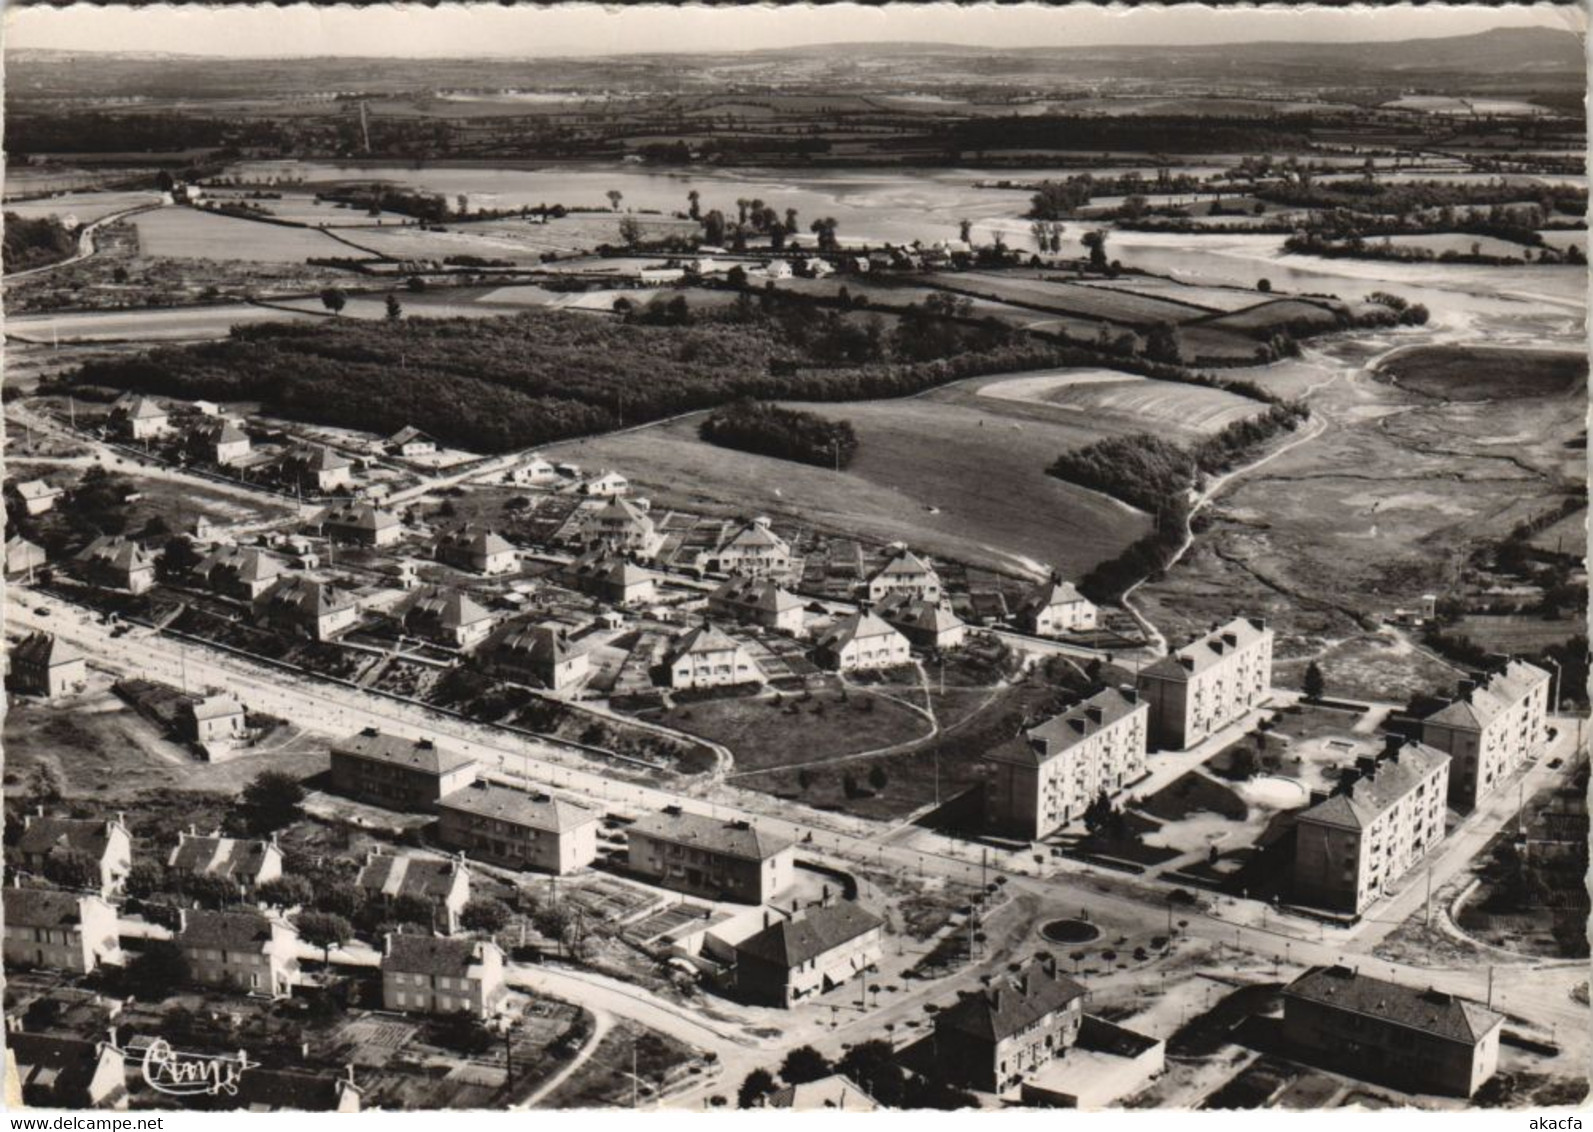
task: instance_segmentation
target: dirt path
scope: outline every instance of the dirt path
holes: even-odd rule
[[[532,1108],[544,1098],[552,1093],[587,1063],[613,1027],[613,1018],[607,1011],[585,1006],[586,1010],[592,1014],[594,1021],[592,1030],[582,1047],[568,1063],[537,1088],[524,1101],[512,1107],[519,1109]]]

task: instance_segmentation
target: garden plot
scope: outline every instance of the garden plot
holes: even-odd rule
[[[309,258],[347,256],[351,249],[322,233],[183,208],[171,208],[139,214],[129,220],[137,229],[142,255],[171,258],[272,263],[301,263]]]

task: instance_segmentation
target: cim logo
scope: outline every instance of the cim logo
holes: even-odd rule
[[[191,1053],[174,1050],[166,1039],[157,1039],[145,1049],[142,1061],[142,1072],[145,1082],[153,1089],[166,1094],[179,1096],[200,1095],[219,1095],[236,1096],[243,1071],[259,1066],[241,1050],[235,1055],[218,1055]]]

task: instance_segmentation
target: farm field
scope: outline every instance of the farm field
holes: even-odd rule
[[[1081,280],[1082,285],[1110,291],[1130,292],[1154,298],[1165,298],[1222,312],[1238,311],[1269,301],[1268,294],[1251,289],[1193,285],[1161,277],[1125,276],[1113,280]]]
[[[698,414],[630,432],[548,446],[547,456],[616,467],[640,485],[656,505],[735,515],[769,513],[828,530],[884,541],[902,540],[929,552],[1005,571],[1032,571],[1047,563],[1074,577],[1139,537],[1148,527],[1143,517],[1110,499],[1046,475],[1045,469],[1061,451],[1137,427],[1097,421],[1053,406],[980,398],[965,383],[907,399],[795,406],[824,416],[851,421],[861,441],[855,462],[840,475],[828,469],[715,447],[697,439]]]
[[[527,242],[505,233],[470,232],[451,229],[447,231],[426,231],[414,226],[365,229],[343,236],[349,243],[339,243],[337,255],[355,255],[358,249],[399,260],[431,260],[442,261],[451,256],[475,256],[487,259],[502,259],[525,265],[539,262],[540,250]]]
[[[1438,255],[1450,252],[1463,255],[1472,253],[1473,249],[1483,255],[1504,257],[1523,258],[1529,250],[1525,245],[1494,237],[1473,235],[1465,233],[1396,235],[1389,237],[1387,242],[1395,247],[1411,247],[1427,249]]]
[[[1293,299],[1280,299],[1275,301],[1251,306],[1243,310],[1223,315],[1203,325],[1212,328],[1224,328],[1248,332],[1267,331],[1284,323],[1308,322],[1316,326],[1329,327],[1337,323],[1333,313],[1325,304]]]
[[[965,272],[954,274],[937,274],[927,277],[950,289],[985,295],[996,300],[1017,302],[1060,314],[1068,314],[1133,326],[1148,326],[1160,322],[1182,322],[1207,312],[1187,304],[1123,292],[1103,293],[1100,288],[1002,275]]]
[[[312,226],[345,227],[372,227],[413,222],[399,213],[384,212],[377,216],[369,216],[366,209],[342,205],[328,201],[317,201],[313,193],[283,192],[281,199],[254,199],[249,196],[250,190],[207,189],[205,199],[223,203],[235,203],[260,206],[276,219]]]
[[[1385,360],[1378,376],[1420,395],[1454,401],[1476,401],[1547,396],[1566,393],[1587,380],[1588,364],[1585,357],[1576,353],[1501,348],[1433,346],[1402,351]]]
[[[223,306],[95,312],[78,312],[59,315],[19,315],[6,319],[6,332],[9,337],[39,343],[79,341],[174,341],[225,338],[233,325],[297,320],[300,316],[285,311],[242,304],[228,304]]]
[[[1572,229],[1570,230],[1546,230],[1539,233],[1545,245],[1564,251],[1574,246],[1585,253],[1589,249],[1587,229]]]
[[[44,199],[10,202],[3,204],[3,210],[25,219],[34,219],[52,216],[63,218],[73,215],[83,225],[129,209],[161,203],[161,195],[152,191],[104,192],[68,193]]]
[[[1121,418],[1126,427],[1138,426],[1153,432],[1169,430],[1197,436],[1217,431],[1231,423],[1258,414],[1264,407],[1258,402],[1221,390],[1153,380],[1109,370],[1066,370],[982,381],[975,387],[979,396],[1052,405],[1098,418]]]
[[[130,221],[138,230],[141,253],[148,256],[226,261],[249,261],[273,263],[297,263],[312,257],[331,257],[348,254],[347,248],[322,233],[207,213],[189,208],[167,208],[139,215]]]

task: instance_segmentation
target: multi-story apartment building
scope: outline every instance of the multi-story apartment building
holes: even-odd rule
[[[4,958],[7,967],[43,967],[85,974],[94,970],[101,962],[120,962],[118,912],[100,896],[92,893],[71,893],[53,889],[8,887],[4,891]]]
[[[387,935],[381,964],[384,1006],[389,1010],[437,1014],[466,1013],[483,1020],[496,1013],[508,989],[504,981],[504,956],[497,945],[489,941],[430,937],[415,935]]]
[[[805,617],[802,600],[780,587],[773,579],[742,575],[725,581],[709,596],[708,609],[712,617],[744,624],[752,624],[794,636],[801,636]]]
[[[1358,915],[1384,894],[1385,887],[1398,879],[1443,839],[1451,757],[1422,743],[1407,743],[1391,735],[1381,755],[1358,758],[1356,769],[1336,790],[1296,817],[1293,900],[1342,914]]]
[[[748,1001],[788,1008],[801,1000],[826,992],[876,967],[882,957],[883,920],[851,901],[838,901],[799,909],[787,916],[771,909],[765,912],[766,927],[735,945],[734,984],[739,996]]]
[[[1512,659],[1501,672],[1478,675],[1459,684],[1455,700],[1422,722],[1422,741],[1449,754],[1452,759],[1449,781],[1449,799],[1458,809],[1469,810],[1498,787],[1513,771],[1531,762],[1546,745],[1551,674],[1525,662]]]
[[[543,793],[532,793],[480,781],[444,797],[439,804],[438,840],[444,845],[498,865],[534,869],[560,876],[584,868],[596,858],[600,813],[590,808]]]
[[[403,898],[427,904],[431,910],[431,929],[451,935],[459,930],[459,917],[470,898],[471,875],[463,857],[443,858],[369,853],[356,878],[356,884],[370,904],[387,909]]]
[[[1149,708],[1133,689],[1106,689],[1026,732],[1021,739],[995,747],[984,756],[990,773],[985,782],[985,813],[987,829],[1034,842],[1078,819],[1101,794],[1115,795],[1146,773]]]
[[[1288,1055],[1340,1072],[1405,1090],[1470,1098],[1496,1072],[1503,1016],[1477,1003],[1432,989],[1421,990],[1364,974],[1343,966],[1313,967],[1284,989],[1282,1037]]]
[[[717,627],[706,622],[684,634],[674,642],[664,660],[670,688],[687,689],[765,682],[763,673],[744,646]]]
[[[65,858],[82,856],[96,863],[99,875],[98,892],[109,897],[120,891],[130,870],[132,859],[132,838],[120,815],[110,820],[80,819],[44,816],[41,806],[39,812],[23,815],[23,827],[15,846],[24,869],[38,876],[50,876],[53,863]]]
[[[965,993],[958,1002],[935,1015],[935,1042],[940,1071],[946,1078],[988,1093],[1006,1093],[1021,1087],[1025,1078],[1061,1056],[1076,1042],[1082,1020],[1086,988],[1057,971],[1055,961],[1050,958],[1030,962],[1017,973],[998,975],[987,988]]]
[[[179,926],[172,937],[189,965],[190,977],[198,984],[278,997],[289,996],[300,978],[298,931],[284,919],[257,909],[218,911],[180,909]]]
[[[49,633],[41,631],[31,634],[15,645],[8,654],[10,683],[13,690],[21,693],[53,698],[82,690],[87,680],[86,659],[76,649]]]
[[[1016,612],[1017,625],[1024,631],[1038,636],[1055,637],[1069,633],[1091,631],[1097,627],[1098,608],[1081,595],[1073,584],[1053,576],[1030,591],[1021,601]]]
[[[652,882],[693,895],[752,904],[765,903],[794,884],[794,849],[791,840],[760,829],[748,821],[724,820],[691,813],[673,805],[660,812],[643,816],[629,828],[627,861],[631,870]]]
[[[409,740],[368,728],[336,742],[330,749],[332,789],[347,796],[399,810],[435,810],[441,798],[462,789],[475,780],[478,766],[476,760],[459,752],[438,746],[429,739]]]
[[[235,839],[214,834],[201,836],[189,830],[179,832],[179,840],[168,858],[168,868],[180,882],[182,878],[213,877],[224,878],[236,884],[241,898],[251,898],[259,886],[282,875],[283,857],[273,835],[271,840]]]
[[[1136,682],[1141,696],[1150,706],[1150,742],[1159,749],[1188,749],[1266,701],[1270,690],[1274,633],[1260,618],[1237,618],[1141,670]]]

